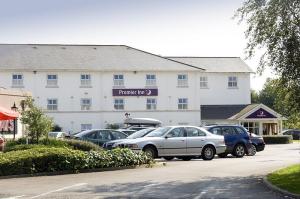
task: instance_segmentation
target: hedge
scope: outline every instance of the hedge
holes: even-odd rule
[[[264,142],[267,144],[287,144],[292,143],[292,136],[288,135],[278,135],[274,136],[263,136]]]
[[[89,151],[93,150],[97,151],[102,149],[97,145],[90,142],[79,140],[69,140],[67,139],[63,140],[59,140],[51,138],[47,139],[44,139],[40,140],[39,145],[51,146],[56,147],[66,147],[72,149],[85,151]],[[8,141],[5,146],[4,151],[6,152],[16,150],[20,150],[25,149],[34,148],[34,146],[32,148],[31,145],[36,145],[35,143],[29,143],[29,145],[25,146],[23,145],[26,145],[26,139],[22,138],[19,139],[15,141]]]
[[[69,148],[50,147],[38,145],[30,145],[33,147],[25,150],[12,151],[0,154],[0,176],[39,173],[43,172],[66,171],[74,172],[75,173],[85,169],[92,169],[103,168],[118,167],[139,165],[152,163],[152,159],[144,153],[135,153],[129,149],[116,149],[109,151],[92,151],[86,152],[78,150],[74,150]]]

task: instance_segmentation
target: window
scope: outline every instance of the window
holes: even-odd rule
[[[81,74],[81,86],[84,87],[90,87],[91,85],[91,75],[89,74]]]
[[[148,97],[146,106],[147,110],[156,110],[156,103],[157,105],[156,100],[155,98],[149,98]]]
[[[47,75],[47,86],[51,86],[49,87],[53,86],[57,86],[57,75],[50,74],[52,75]]]
[[[216,135],[223,135],[222,132],[221,128],[220,127],[216,127],[212,129],[211,128],[210,132]]]
[[[228,88],[237,88],[237,77],[235,76],[229,76],[228,79]]]
[[[185,137],[185,133],[184,128],[176,128],[174,129],[166,135],[169,135],[167,136],[171,138],[174,137]]]
[[[120,132],[116,131],[111,131],[112,135],[113,135],[114,139],[126,139],[127,136],[124,134]]]
[[[81,124],[81,131],[90,130],[92,129],[92,124]]]
[[[57,99],[48,99],[47,102],[47,109],[50,110],[57,110],[58,108],[58,106]]]
[[[233,135],[237,134],[234,129],[235,128],[229,127],[222,127],[223,135]]]
[[[114,75],[114,86],[124,86],[124,76],[120,74],[118,75]]]
[[[200,76],[200,88],[208,88],[208,78],[206,76],[202,76],[201,78]]]
[[[114,102],[114,108],[117,110],[124,110],[124,99],[115,99]]]
[[[258,136],[259,132],[259,123],[257,122],[242,122],[241,125],[245,127],[243,128],[245,128],[251,133],[257,134]]]
[[[187,127],[186,129],[188,138],[189,137],[193,137],[206,136],[206,134],[200,130],[196,128],[190,127]]]
[[[81,98],[81,110],[90,110],[91,108],[91,99],[87,98],[83,98],[82,100]]]
[[[23,75],[21,74],[13,74],[12,77],[12,86],[17,87],[22,87],[23,85]]]
[[[151,74],[147,74],[146,77],[146,86],[156,86],[156,75]]]
[[[179,74],[178,77],[178,87],[187,87],[188,85],[188,76],[185,74]]]
[[[178,101],[178,109],[181,110],[188,109],[188,99],[186,98],[179,98]]]

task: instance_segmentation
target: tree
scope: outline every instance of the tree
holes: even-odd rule
[[[251,103],[259,103],[259,95],[255,90],[251,90]]]
[[[276,109],[275,102],[277,96],[278,88],[277,80],[276,79],[272,79],[268,78],[265,83],[262,90],[260,92],[258,98],[259,98],[259,102],[266,105],[267,106],[275,110],[275,111],[279,111],[280,110]]]
[[[32,98],[28,97],[25,101],[24,103],[26,108],[25,110],[21,112],[21,119],[22,123],[26,125],[26,130],[32,142],[34,142],[38,143],[40,138],[43,136],[47,135],[47,133],[51,130],[53,126],[53,122],[52,119],[45,115],[42,109],[35,106],[34,101]]]
[[[241,22],[245,20],[248,26],[245,35],[248,40],[246,52],[248,58],[253,56],[258,48],[266,50],[260,60],[259,72],[263,71],[266,66],[271,67],[280,77],[280,84],[287,90],[290,95],[290,100],[300,113],[300,31],[300,0],[246,0],[241,8],[238,9],[235,16],[239,18]]]

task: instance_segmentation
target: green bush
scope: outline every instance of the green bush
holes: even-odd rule
[[[61,140],[50,138],[46,139],[43,139],[39,141],[39,145],[51,146],[56,147],[65,147],[77,150],[88,151],[94,150],[97,151],[102,149],[97,145],[90,142],[79,140],[72,140],[64,139],[66,140]],[[20,146],[19,148],[19,145],[25,145],[26,143],[26,139],[22,138],[19,139],[15,141],[9,141],[6,143],[4,151],[6,152],[16,150],[28,149],[32,147],[29,146],[27,147],[25,146]],[[29,145],[37,145],[34,143],[29,143]]]
[[[0,176],[24,174],[31,174],[45,172],[64,171],[77,172],[81,170],[88,169],[107,168],[114,167],[131,166],[145,164],[149,164],[153,161],[150,157],[143,153],[135,153],[128,149],[117,149],[110,151],[90,151],[86,152],[63,147],[65,148],[57,147],[52,147],[41,145],[18,145],[22,150],[8,152],[0,154]],[[28,149],[25,147],[31,147]]]
[[[277,135],[279,136],[263,136],[264,142],[267,144],[287,144],[292,143],[292,136],[288,135],[279,135],[281,136]]]

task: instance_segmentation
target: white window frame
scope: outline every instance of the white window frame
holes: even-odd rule
[[[229,76],[228,79],[228,88],[238,88],[238,77],[236,76]]]
[[[124,86],[124,75],[122,74],[114,74],[113,76],[114,86],[120,87],[118,86]]]
[[[47,74],[47,87],[57,87],[58,79],[58,75],[56,74]],[[51,79],[51,78],[49,80],[49,77],[53,77],[55,76],[57,78],[53,79],[55,78]]]
[[[188,108],[188,98],[178,98],[178,110],[187,110]]]
[[[81,74],[80,77],[81,83],[81,87],[91,87],[91,74]]]
[[[92,103],[92,99],[90,98],[81,98],[80,102],[81,106],[81,110],[91,110]]]
[[[177,86],[180,87],[188,87],[188,75],[186,74],[178,74],[177,77]]]
[[[200,76],[200,88],[203,89],[207,89],[208,87],[208,77],[206,76]]]
[[[58,110],[58,99],[54,98],[51,98],[47,99],[47,110],[51,111],[55,111]],[[54,103],[55,102],[57,103]]]
[[[146,86],[156,86],[156,75],[154,74],[146,74]]]
[[[92,124],[81,124],[81,131],[90,130],[92,129]]]
[[[125,102],[123,98],[115,98],[114,101],[114,109],[117,110],[124,110],[125,104]]]
[[[146,109],[149,110],[156,110],[157,108],[157,99],[155,98],[147,98],[146,101]]]
[[[23,74],[12,74],[12,87],[23,87],[23,78],[24,80]],[[15,80],[14,77],[17,77]],[[20,77],[22,78],[19,78]]]

